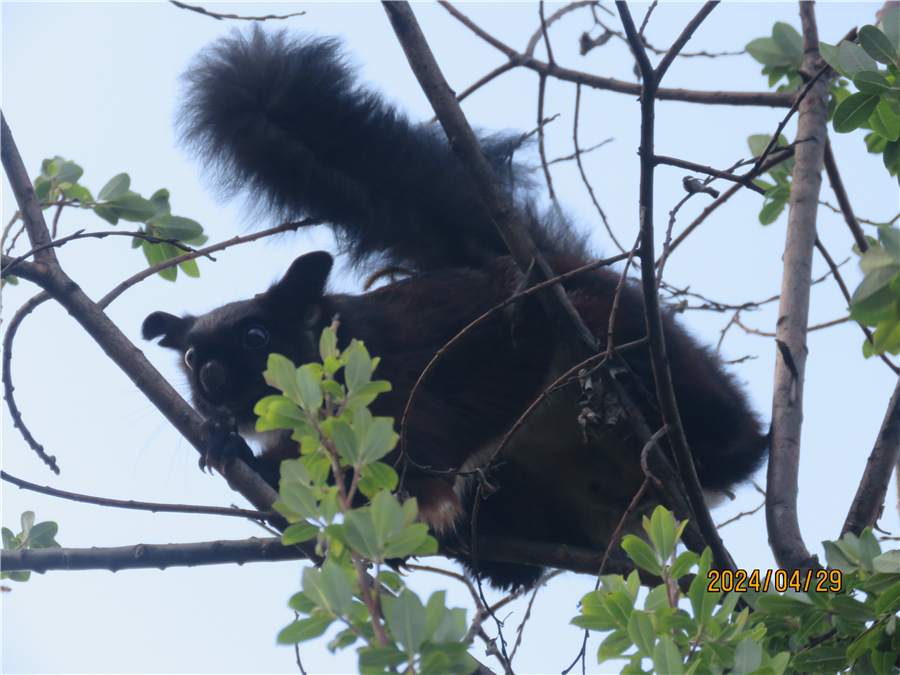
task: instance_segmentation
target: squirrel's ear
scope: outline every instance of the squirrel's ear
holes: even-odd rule
[[[273,286],[270,292],[292,301],[299,299],[309,302],[313,302],[317,300],[323,295],[326,282],[333,265],[333,258],[329,253],[322,251],[316,251],[299,257],[294,261],[282,279]]]
[[[165,312],[157,311],[147,316],[142,325],[141,333],[144,340],[150,340],[163,335],[158,345],[179,351],[184,351],[186,346],[186,336],[196,320],[194,316],[178,317]]]

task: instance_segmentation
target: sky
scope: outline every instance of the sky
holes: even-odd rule
[[[249,231],[251,224],[240,203],[222,205],[204,184],[198,166],[176,147],[171,121],[180,91],[179,75],[201,47],[245,21],[219,21],[163,3],[3,2],[2,13],[2,108],[30,174],[35,177],[44,158],[60,155],[84,167],[82,182],[96,194],[109,178],[123,171],[131,174],[131,188],[147,197],[163,186],[170,190],[173,213],[198,220],[214,242]],[[2,671],[28,673],[186,673],[297,672],[292,649],[274,644],[276,633],[293,619],[286,600],[299,589],[302,562],[157,570],[57,572],[34,576],[2,597]],[[221,479],[198,472],[196,452],[64,312],[48,302],[24,322],[16,341],[12,368],[17,400],[28,426],[63,469],[59,477],[49,472],[13,429],[5,406],[2,415],[3,470],[35,483],[111,498],[183,504],[246,505]],[[881,422],[895,379],[882,362],[861,357],[862,332],[848,323],[809,335],[799,501],[801,531],[811,552],[822,554],[820,541],[837,537]],[[201,279],[145,280],[109,306],[108,314],[176,387],[187,393],[171,352],[140,340],[140,322],[153,310],[199,313],[263,290],[305,251],[335,248],[330,235],[323,231],[230,249],[200,263]],[[765,228],[756,220],[762,198],[744,190],[695,232],[666,264],[668,282],[731,304],[773,297],[779,290],[787,215]],[[268,535],[253,525],[233,518],[124,511],[62,501],[2,484],[2,525],[19,532],[19,514],[27,509],[61,526],[57,539],[63,547],[123,546],[141,543],[183,543]],[[279,23],[293,30],[341,36],[362,77],[419,120],[432,117],[379,3],[255,3],[205,4],[212,11],[248,15],[306,13]],[[579,137],[582,148],[614,139],[586,158],[586,168],[618,239],[633,242],[637,226],[639,109],[633,96],[584,90]],[[748,156],[747,135],[773,132],[785,110],[691,105],[671,102],[657,105],[657,153],[722,168]],[[575,660],[582,632],[568,624],[594,579],[566,573],[537,596],[514,666],[518,672],[559,672]],[[506,60],[435,5],[417,4],[413,7],[450,85],[460,91]],[[783,20],[800,29],[796,3],[723,3],[699,29],[685,51],[736,52]],[[857,216],[883,222],[897,214],[898,188],[856,134],[830,137]],[[74,242],[57,251],[63,267],[96,300],[146,264],[124,237]],[[473,125],[483,129],[534,129],[536,120],[537,76],[514,70],[466,100],[463,107]],[[677,59],[663,86],[710,90],[767,90],[758,63],[746,56]],[[752,357],[730,367],[766,423],[770,417],[775,348],[772,339],[728,330],[720,351],[725,361]],[[567,67],[633,81],[627,49],[616,40],[582,58],[577,38],[593,24],[589,13],[574,13],[552,27],[554,58]],[[522,50],[539,24],[537,4],[488,2],[459,5],[466,14],[504,42]],[[617,252],[601,225],[572,162],[552,165],[558,198],[598,255]],[[724,541],[742,569],[774,568],[761,512],[723,528]],[[544,116],[561,115],[547,127],[549,157],[571,155],[573,85],[550,82]],[[833,44],[853,26],[872,23],[880,3],[818,3],[819,39]],[[700,5],[663,2],[654,12],[645,34],[657,47],[670,44]],[[301,648],[302,663],[309,673],[354,672],[355,652],[331,654],[320,639]],[[663,230],[670,210],[682,197],[682,170],[662,167],[657,171],[657,230]],[[818,234],[837,262],[851,257],[852,240],[841,218],[821,209]],[[812,289],[811,325],[843,317],[846,304],[832,280]],[[447,587],[449,606],[472,607],[467,590],[436,575],[416,574],[407,581],[421,597]],[[681,321],[703,342],[715,345],[730,315],[688,310]],[[748,486],[713,515],[720,522],[760,505],[757,492]],[[59,232],[111,229],[91,213],[64,212]],[[3,292],[3,329],[17,307],[36,291],[25,281]],[[777,315],[774,303],[742,317],[745,325],[771,333]],[[334,291],[361,292],[361,280],[340,263],[331,283]],[[506,640],[513,640],[526,607],[519,601],[504,618]],[[896,493],[892,486],[882,527],[897,534]],[[708,203],[702,194],[678,213],[682,228]],[[7,223],[17,207],[4,180],[0,217]],[[862,279],[854,258],[841,271],[851,290]],[[587,672],[609,672],[596,664],[597,635],[588,645]],[[814,278],[825,273],[824,260],[815,257]],[[477,644],[472,655],[496,667]],[[648,5],[635,3],[632,14],[641,19]],[[822,199],[836,203],[825,180]],[[605,22],[617,27],[617,18],[599,11]],[[792,140],[797,125],[792,121],[784,132]]]

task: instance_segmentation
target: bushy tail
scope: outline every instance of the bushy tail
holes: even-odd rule
[[[487,257],[506,254],[505,246],[478,201],[477,195],[438,125],[413,123],[375,93],[357,84],[336,39],[290,35],[284,31],[268,33],[258,28],[221,38],[200,53],[184,76],[187,92],[177,122],[181,142],[203,161],[225,199],[246,191],[252,207],[281,220],[311,217],[330,222],[356,263],[377,255],[378,261],[424,271],[456,266],[476,266]],[[525,198],[518,204],[529,231],[544,252],[582,250],[581,241],[572,235],[563,219],[540,217]],[[511,157],[524,141],[519,134],[503,134],[481,138],[483,149],[512,196],[517,187],[517,169]]]

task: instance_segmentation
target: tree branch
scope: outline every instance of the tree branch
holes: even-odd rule
[[[819,79],[809,90],[799,107],[797,138],[806,141],[796,146],[784,258],[784,269],[778,320],[776,324],[777,346],[772,425],[772,439],[769,457],[766,512],[769,541],[779,568],[800,570],[819,569],[818,559],[809,553],[802,539],[797,513],[798,481],[804,375],[807,356],[807,331],[813,249],[816,239],[816,220],[826,139],[828,84],[827,79]],[[819,60],[817,31],[813,3],[799,2],[803,33],[804,53],[803,69],[811,73]]]
[[[867,461],[866,468],[841,532],[840,537],[849,532],[859,536],[865,527],[873,527],[880,516],[891,474],[900,457],[900,378],[895,389],[873,449]]]
[[[56,299],[134,383],[198,451],[203,452],[204,442],[201,436],[202,419],[184,400],[108,317],[59,266],[52,248],[46,248],[36,254],[36,260],[44,264],[21,265],[19,269],[31,267],[36,273],[31,280]],[[4,118],[0,122],[2,137],[0,141],[0,158],[9,179],[33,247],[51,243],[43,216],[10,130]],[[241,460],[235,460],[224,472],[230,486],[241,493],[259,510],[267,512],[278,497],[276,492]],[[286,521],[279,516],[269,519],[269,523],[281,531],[287,527]]]
[[[503,53],[511,62],[547,76],[601,90],[607,90],[637,96],[641,95],[641,85],[573,70],[542,62],[530,56],[518,52],[486,32],[446,0],[442,0],[438,3],[480,38]],[[680,101],[711,105],[741,105],[780,108],[790,108],[796,96],[794,92],[714,92],[679,89],[659,88],[656,95],[659,100]]]
[[[308,555],[296,546],[284,546],[278,537],[270,538],[206,542],[186,544],[140,544],[122,547],[77,549],[62,548],[28,549],[0,552],[0,572],[31,571],[42,573],[52,570],[109,570],[114,572],[126,569],[166,569],[170,567],[191,567],[205,565],[308,559]]]
[[[735,569],[735,564],[719,536],[706,504],[680,419],[666,352],[655,270],[653,209],[654,205],[654,150],[655,100],[659,83],[659,73],[653,70],[626,3],[620,0],[616,4],[630,45],[640,65],[643,85],[640,99],[641,109],[641,142],[639,152],[641,161],[640,200],[640,218],[641,240],[640,250],[642,283],[645,316],[650,345],[651,362],[663,424],[668,427],[668,437],[696,524],[699,528],[705,541],[711,548],[718,569]],[[685,29],[667,56],[673,58],[677,53],[676,46],[685,44],[692,33],[715,6],[715,1],[706,4]]]

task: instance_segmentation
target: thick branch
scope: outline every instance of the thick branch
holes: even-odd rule
[[[804,375],[807,356],[807,330],[813,249],[816,239],[816,220],[826,139],[828,81],[822,77],[811,88],[799,107],[797,138],[805,141],[796,146],[784,258],[784,269],[778,320],[776,325],[777,345],[772,425],[772,441],[769,458],[766,511],[769,541],[779,568],[806,570],[819,568],[818,560],[808,552],[802,538],[797,513],[797,503]],[[799,2],[804,44],[804,71],[813,72],[819,60],[817,31],[813,3]]]
[[[20,213],[32,247],[45,246],[51,244],[51,237],[47,228],[30,179],[25,168],[4,116],[0,113],[0,154],[5,172],[16,199]],[[46,248],[35,255],[35,261],[39,263],[57,262],[53,248]]]
[[[202,452],[204,445],[200,432],[202,419],[160,374],[109,318],[60,267],[50,247],[35,255],[46,265],[21,266],[25,271],[32,267],[38,273],[30,279],[57,300],[150,400],[193,446]],[[51,243],[51,239],[10,130],[3,119],[2,124],[2,162],[14,192],[33,247]],[[259,510],[268,511],[278,494],[243,462],[237,459],[225,472],[229,485],[242,494]],[[284,529],[287,522],[279,517],[268,520],[277,528]]]
[[[898,380],[881,428],[873,449],[868,459],[865,471],[841,532],[841,538],[848,532],[852,532],[858,536],[865,527],[873,527],[880,516],[891,474],[900,457],[900,380]]]
[[[172,567],[189,567],[205,565],[308,559],[308,555],[295,546],[284,546],[278,537],[271,538],[164,545],[146,544],[109,548],[69,549],[65,548],[27,549],[0,552],[0,572],[33,571],[41,573],[51,570],[109,570],[114,572],[126,569],[143,569],[154,568],[163,570]]]

